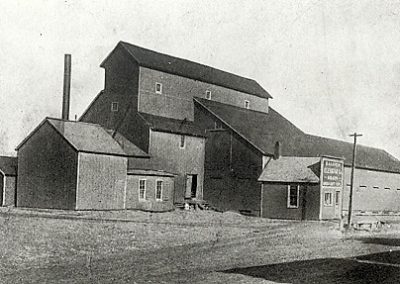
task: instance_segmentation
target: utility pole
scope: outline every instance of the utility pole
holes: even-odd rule
[[[348,136],[353,137],[354,137],[353,150],[352,162],[351,177],[351,182],[349,200],[348,220],[348,227],[346,228],[350,229],[351,224],[352,212],[352,203],[353,195],[354,175],[356,158],[356,149],[357,137],[361,137],[363,135],[361,134],[355,133]]]

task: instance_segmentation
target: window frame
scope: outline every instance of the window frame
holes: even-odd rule
[[[299,201],[300,185],[293,184],[289,185],[291,184],[287,185],[287,208],[291,209],[295,209],[299,208]],[[295,186],[297,190],[296,193],[297,197],[296,201],[296,205],[291,205],[291,197],[290,193],[291,187],[293,187]]]
[[[164,200],[162,198],[163,196],[163,188],[164,188],[163,184],[163,180],[159,179],[157,179],[155,185],[155,200],[159,202]],[[157,197],[158,189],[158,184],[160,181],[160,198]]]
[[[111,111],[114,112],[118,112],[119,108],[119,103],[117,102],[111,102]],[[116,108],[113,107],[116,106]]]
[[[248,100],[244,100],[244,105],[245,109],[250,109],[250,101]]]
[[[324,206],[329,206],[329,207],[333,206],[333,196],[332,192],[324,192]],[[330,195],[330,203],[325,202],[327,201],[326,198],[326,197],[328,195]]]
[[[146,200],[147,186],[147,180],[145,179],[139,179],[138,184],[138,197],[139,201],[144,201]],[[141,181],[144,181],[144,186],[143,191],[144,189],[143,199],[141,196]]]
[[[340,197],[341,191],[335,191],[335,206],[339,206],[340,204]]]
[[[208,100],[211,100],[212,98],[212,92],[210,90],[206,90],[205,98]]]
[[[162,91],[163,87],[162,83],[156,82],[155,85],[155,93],[158,94],[162,94]],[[160,86],[159,90],[160,88],[159,92],[158,90],[158,86]]]
[[[181,134],[180,136],[179,147],[181,149],[185,149],[186,143],[186,139],[185,135]]]

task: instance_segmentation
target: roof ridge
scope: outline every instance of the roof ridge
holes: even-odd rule
[[[181,57],[172,55],[165,53],[160,52],[144,47],[137,45],[125,41],[121,41],[118,43],[129,45],[134,47],[137,48],[143,49],[150,52],[156,53],[160,55],[170,57],[174,59],[177,59],[188,62],[192,64],[195,64],[210,68],[239,77],[258,83],[257,81],[249,77],[242,76],[235,73],[226,71],[213,66],[191,60]],[[140,63],[140,60],[137,60],[137,59],[132,53],[127,50],[136,60]]]
[[[326,139],[343,143],[346,143],[351,145],[354,143],[347,141],[336,138],[334,138],[326,137],[312,134],[304,133],[308,136],[311,136],[319,138]],[[390,155],[387,151],[381,148],[370,146],[358,143],[357,142],[357,147],[362,147],[376,150],[383,151]]]
[[[47,120],[54,120],[66,123],[76,123],[90,125],[102,128],[104,127],[102,126],[101,125],[97,123],[85,122],[77,120],[78,121],[72,120],[64,120],[60,118],[48,117],[44,118]]]

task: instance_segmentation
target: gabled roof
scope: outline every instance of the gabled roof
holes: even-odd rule
[[[192,121],[175,119],[164,117],[152,115],[145,113],[138,113],[146,122],[152,130],[180,134],[190,135],[192,136],[205,137],[205,133]]]
[[[264,155],[269,155],[274,153],[274,146],[277,141],[283,141],[283,148],[295,147],[296,145],[295,141],[304,136],[304,133],[298,128],[270,107],[269,109],[269,113],[258,112],[209,100],[198,98],[193,99],[209,112],[219,119],[240,136],[251,144]]]
[[[138,147],[124,136],[120,133],[113,130],[107,130],[108,134],[109,132],[113,138],[119,145],[128,156],[133,157],[140,157],[149,158],[150,156],[145,152]]]
[[[285,182],[308,183],[319,183],[319,178],[318,171],[319,167],[318,165],[321,159],[320,157],[281,157],[276,160],[271,159],[264,168],[258,180],[258,181],[269,182]]]
[[[17,166],[18,160],[17,162],[17,157],[7,156],[0,156],[0,172],[7,176],[7,175],[12,176],[16,176],[17,174]]]
[[[224,87],[247,93],[264,98],[273,98],[270,94],[259,85],[256,81],[227,72],[188,60],[175,57],[157,52],[144,48],[125,42],[120,41],[116,48],[122,46],[140,66],[196,80]],[[103,68],[105,62],[112,53],[103,61],[101,65]]]
[[[131,157],[132,156],[147,157],[148,155],[139,149],[137,152],[132,151],[130,146],[126,153],[118,142],[102,127],[97,124],[88,123],[73,121],[69,121],[53,118],[45,118],[39,126],[34,130],[18,145],[17,150],[45,123],[47,123],[55,129],[58,134],[64,139],[77,151],[82,152]]]
[[[221,121],[228,127],[248,142],[263,155],[272,155],[274,151],[274,145],[278,140],[281,144],[281,152],[282,156],[314,157],[327,156],[344,157],[346,167],[351,165],[353,144],[348,142],[327,138],[306,134],[270,107],[268,113],[264,113],[237,107],[199,98],[194,98],[197,104]],[[357,153],[356,166],[360,168],[400,173],[400,161],[385,151],[381,149],[374,148],[361,145],[357,145]]]

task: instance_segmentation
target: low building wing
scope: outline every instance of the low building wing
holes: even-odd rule
[[[272,182],[295,183],[319,183],[319,165],[321,158],[319,157],[281,157],[276,160],[271,159],[264,168],[262,173],[257,181],[266,182]]]

